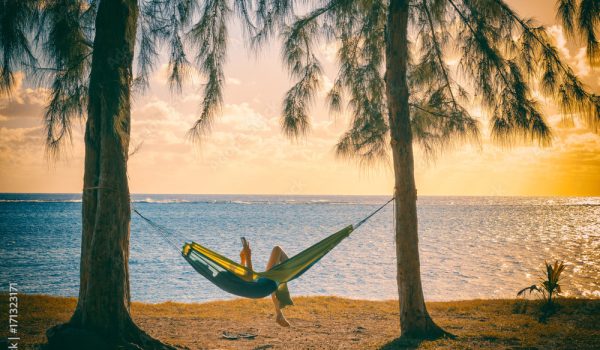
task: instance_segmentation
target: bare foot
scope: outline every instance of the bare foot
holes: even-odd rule
[[[290,323],[287,320],[283,314],[278,314],[276,317],[276,321],[280,326],[285,327],[290,327]]]

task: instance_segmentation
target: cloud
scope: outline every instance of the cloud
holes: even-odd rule
[[[559,52],[565,59],[570,66],[575,68],[576,72],[581,76],[585,77],[591,72],[591,68],[586,58],[586,47],[581,47],[577,49],[577,53],[573,56],[567,46],[568,44],[562,25],[551,25],[547,30],[550,35],[554,40],[556,45]]]
[[[11,95],[0,95],[0,121],[7,121],[14,118],[39,118],[43,113],[44,108],[48,100],[49,90],[45,88],[32,88],[24,86],[24,74],[18,71],[15,75],[15,84]]]
[[[251,133],[258,132],[268,132],[273,131],[273,123],[262,115],[254,110],[246,103],[240,104],[226,104],[223,110],[223,114],[216,122],[219,128],[241,132]]]
[[[179,121],[182,119],[180,111],[173,104],[161,99],[154,97],[147,102],[140,106],[135,106],[132,112],[133,120],[147,121],[152,120]]]
[[[24,128],[12,128],[0,127],[0,164],[4,167],[6,166],[13,167],[18,164],[29,164],[38,162],[42,159],[38,157],[43,154],[44,144],[43,145],[42,131],[40,127]]]
[[[227,77],[226,79],[226,83],[230,85],[238,85],[238,86],[242,84],[241,80],[231,77]]]

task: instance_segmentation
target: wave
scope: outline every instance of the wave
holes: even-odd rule
[[[69,200],[61,199],[0,199],[0,203],[80,203],[83,201],[80,199],[67,199]]]
[[[345,202],[341,201],[317,200],[248,200],[198,200],[176,199],[165,199],[145,198],[143,199],[133,199],[132,203],[155,204],[223,204],[246,205],[373,205],[378,203]],[[81,203],[82,199],[0,199],[0,203]]]
[[[300,201],[296,200],[241,200],[237,199],[227,200],[194,200],[172,199],[148,199],[138,200],[132,201],[135,203],[158,204],[180,204],[184,203],[193,204],[210,204],[225,205],[229,204],[238,205],[331,205],[369,205],[374,203],[346,202],[339,202],[324,200],[304,200]]]
[[[203,200],[173,199],[160,199],[146,198],[144,199],[136,199],[132,201],[135,203],[158,204],[211,204],[224,205],[228,204],[241,205],[366,205],[377,204],[379,203],[359,202],[354,202],[334,201],[326,199],[316,199],[304,200],[292,199],[268,200],[246,199],[225,199]]]
[[[146,198],[144,199],[135,199],[131,201],[134,203],[138,203],[159,204],[168,204],[187,203],[195,203],[195,202],[187,200],[181,199],[160,199]]]
[[[230,203],[235,204],[240,204],[244,205],[257,204],[254,202],[250,201],[234,200],[232,201],[230,201]]]
[[[330,198],[290,198],[286,196],[263,198],[202,198],[187,196],[183,198],[168,198],[144,197],[133,195],[132,203],[151,204],[202,204],[225,205],[348,205],[373,206],[382,204],[384,199],[367,198],[363,201],[350,198]],[[496,198],[486,197],[442,198],[424,197],[419,202],[419,206],[548,206],[561,206],[568,207],[572,206],[591,207],[600,206],[600,197],[544,198]],[[40,198],[5,196],[0,199],[0,203],[82,203],[81,198],[48,198],[50,197]]]
[[[600,206],[600,198],[584,198],[580,199],[570,199],[568,203],[566,203],[566,205],[577,206]]]

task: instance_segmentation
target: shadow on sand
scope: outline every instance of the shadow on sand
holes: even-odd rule
[[[397,350],[401,349],[406,350],[417,349],[424,340],[423,339],[419,339],[404,337],[399,337],[389,342],[382,346],[379,350]]]
[[[407,350],[418,349],[422,342],[427,341],[431,341],[439,339],[457,339],[457,336],[451,333],[445,332],[442,336],[430,339],[423,339],[406,337],[402,336],[391,341],[385,344],[377,350]]]

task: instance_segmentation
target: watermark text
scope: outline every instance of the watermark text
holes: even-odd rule
[[[9,332],[8,343],[8,349],[13,350],[18,349],[18,345],[20,340],[18,333],[18,318],[19,314],[18,309],[18,291],[16,283],[9,283],[9,298],[8,321]]]

